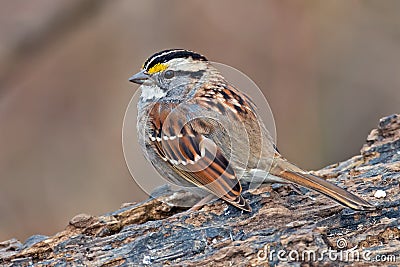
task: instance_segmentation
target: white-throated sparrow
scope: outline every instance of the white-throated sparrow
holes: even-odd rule
[[[244,210],[251,211],[250,206],[241,195],[242,187],[239,180],[287,183],[297,184],[317,191],[354,210],[373,210],[374,206],[351,193],[305,171],[290,163],[279,154],[263,123],[259,118],[256,107],[247,96],[232,86],[205,57],[197,53],[182,49],[171,49],[156,53],[147,59],[140,72],[132,76],[129,80],[140,85],[142,90],[138,106],[138,137],[145,156],[162,176],[178,184],[200,187],[235,206]]]

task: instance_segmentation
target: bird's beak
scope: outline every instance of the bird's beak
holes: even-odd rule
[[[137,84],[143,84],[150,76],[144,72],[144,70],[141,71],[135,74],[129,78],[129,81]]]

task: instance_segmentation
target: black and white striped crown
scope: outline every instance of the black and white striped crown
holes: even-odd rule
[[[142,69],[147,70],[151,69],[153,67],[158,64],[166,63],[172,59],[181,58],[187,58],[191,57],[193,60],[206,61],[208,60],[202,55],[192,51],[183,49],[167,49],[169,50],[164,50],[156,53],[149,57],[143,65]]]

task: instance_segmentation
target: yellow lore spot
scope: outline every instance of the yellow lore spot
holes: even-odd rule
[[[157,63],[157,64],[150,68],[147,72],[150,74],[152,74],[160,72],[166,70],[168,66],[165,64],[161,63]]]

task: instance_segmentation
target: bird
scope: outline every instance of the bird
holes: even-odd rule
[[[259,114],[256,106],[251,98],[227,81],[217,68],[203,55],[193,51],[184,49],[166,49],[158,52],[149,57],[142,66],[139,72],[130,77],[129,81],[140,85],[141,94],[137,106],[138,111],[137,120],[138,140],[145,157],[154,167],[161,176],[178,185],[198,188],[203,192],[221,199],[242,210],[251,212],[251,207],[242,194],[242,183],[279,183],[305,187],[318,192],[353,210],[366,211],[376,209],[369,202],[319,177],[309,173],[291,163],[280,154]]]

